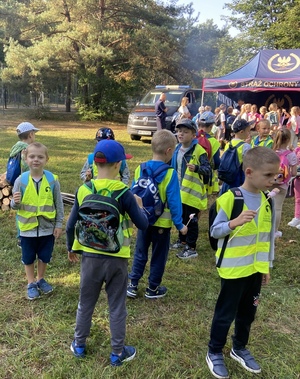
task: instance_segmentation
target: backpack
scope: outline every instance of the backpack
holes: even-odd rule
[[[147,169],[146,162],[143,162],[140,167],[140,176],[132,187],[131,189],[132,193],[137,195],[142,198],[143,202],[143,207],[146,212],[149,221],[149,225],[153,225],[162,214],[164,210],[165,205],[162,201],[159,192],[158,184],[155,179],[159,174],[171,168],[168,164],[163,164],[152,173],[150,175]]]
[[[207,137],[206,136],[205,132],[203,130],[199,130],[197,139],[199,144],[204,148],[208,156],[208,160],[210,161],[212,157],[212,148],[210,143]]]
[[[122,190],[111,191],[105,187],[97,192],[92,181],[84,184],[86,186],[90,189],[92,193],[84,198],[82,203],[79,208],[78,213],[78,219],[75,226],[75,234],[80,244],[87,247],[92,248],[98,251],[113,253],[118,253],[122,247],[124,238],[120,217],[123,213],[117,200],[130,188],[126,187],[121,189]]]
[[[267,119],[270,121],[271,125],[274,124],[278,125],[278,120],[277,113],[273,111],[272,111],[267,115]]]
[[[238,158],[238,150],[237,152],[238,147],[245,143],[246,142],[242,141],[235,146],[234,147],[230,141],[228,149],[223,153],[223,154],[221,158],[220,163],[218,170],[218,178],[222,181],[228,184],[230,184],[234,183],[237,177],[241,165]]]
[[[292,152],[288,150],[287,151],[281,152],[276,152],[280,159],[280,162],[279,171],[275,180],[275,183],[278,184],[283,184],[288,183],[291,178],[291,175],[289,166],[289,162],[287,156]]]
[[[243,209],[244,201],[242,193],[239,188],[230,188],[229,191],[233,192],[234,198],[234,202],[230,218],[230,221],[239,216]],[[218,239],[211,236],[210,232],[211,226],[212,226],[217,215],[216,200],[211,206],[209,210],[209,226],[208,231],[211,248],[216,252],[218,248]],[[220,268],[229,238],[230,234],[228,234],[224,239],[220,255],[216,264],[216,268]],[[263,192],[267,199],[272,211],[272,201],[270,197],[269,199],[267,193]]]
[[[14,185],[14,183],[17,178],[21,173],[21,157],[22,151],[19,151],[15,156],[11,157],[10,156],[7,163],[6,174],[6,180],[10,185]]]
[[[232,125],[236,118],[237,117],[231,114],[226,118],[226,129],[228,130],[232,130]]]
[[[221,124],[221,117],[219,116],[221,116],[219,112],[217,116],[216,114],[215,120],[215,124],[216,126],[220,126]]]

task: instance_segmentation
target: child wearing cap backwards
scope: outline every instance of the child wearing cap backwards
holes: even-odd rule
[[[198,133],[202,131],[207,139],[211,146],[211,157],[210,164],[213,170],[212,177],[207,185],[207,191],[208,195],[219,192],[219,188],[217,172],[220,162],[220,143],[215,137],[211,135],[211,131],[215,121],[215,114],[209,111],[207,111],[202,114],[198,123],[198,129],[199,129]]]
[[[94,162],[94,153],[90,153],[81,171],[80,176],[81,180],[88,181],[92,178],[97,178],[97,167]],[[115,140],[114,131],[110,128],[103,127],[99,129],[96,134],[95,139],[98,142],[102,140],[108,139]],[[129,186],[130,174],[129,169],[126,160],[123,160],[121,164],[119,173],[121,181],[125,184]]]
[[[10,152],[9,157],[12,157],[16,156],[20,151],[21,153],[21,173],[29,170],[29,168],[24,158],[24,152],[28,145],[33,142],[35,141],[35,133],[39,131],[35,126],[28,122],[23,122],[18,125],[16,129],[19,140],[11,149]],[[14,182],[10,182],[11,185],[14,185]]]
[[[220,192],[220,195],[226,192],[230,188],[238,187],[243,184],[245,178],[242,166],[243,162],[243,157],[248,150],[251,149],[251,145],[244,141],[249,140],[250,136],[250,130],[252,122],[248,122],[243,119],[236,119],[232,125],[234,136],[230,142],[226,144],[224,152],[228,149],[230,145],[237,149],[238,157],[240,164],[238,172],[236,174],[236,180],[232,183],[229,184],[224,182],[222,184]],[[221,159],[222,162],[222,156]],[[224,159],[225,155],[223,158]]]
[[[39,297],[40,293],[47,294],[52,292],[53,288],[44,278],[47,265],[51,260],[55,239],[61,236],[64,213],[60,187],[57,176],[48,171],[43,170],[48,160],[48,150],[44,145],[35,142],[29,145],[24,152],[24,158],[28,166],[30,171],[22,174],[16,179],[13,189],[13,198],[11,204],[12,209],[17,209],[17,218],[21,241],[22,255],[22,262],[24,265],[28,283],[27,290],[27,296],[29,300],[33,300]],[[38,257],[37,270],[37,281],[35,281],[34,268],[34,263]]]
[[[120,366],[124,362],[134,358],[136,351],[134,347],[124,345],[127,313],[126,308],[126,293],[128,277],[128,259],[130,255],[130,241],[132,233],[132,221],[139,229],[144,230],[148,227],[148,220],[143,208],[142,199],[132,194],[128,189],[117,199],[121,213],[120,222],[123,228],[124,242],[119,252],[115,253],[105,252],[81,245],[74,233],[75,225],[78,218],[78,210],[85,197],[93,192],[88,184],[83,184],[79,188],[75,197],[75,201],[68,220],[66,229],[68,257],[71,262],[78,262],[78,254],[82,254],[81,269],[80,294],[77,312],[74,340],[71,345],[71,350],[75,357],[81,358],[85,356],[86,348],[86,340],[90,332],[92,316],[102,288],[104,284],[108,299],[109,309],[112,352],[110,358],[111,366]],[[97,178],[90,180],[96,190],[106,189],[112,192],[127,189],[125,184],[115,179],[123,160],[133,158],[129,155],[126,155],[123,146],[116,141],[107,139],[97,143],[94,152],[94,160],[97,167]]]
[[[159,192],[161,199],[166,205],[162,214],[153,225],[149,225],[146,230],[138,230],[133,263],[129,277],[131,281],[128,286],[127,291],[127,296],[134,299],[137,295],[138,287],[138,283],[144,273],[145,267],[148,260],[148,249],[152,243],[152,255],[150,265],[149,284],[144,296],[148,299],[160,298],[166,295],[167,289],[165,286],[160,286],[165,268],[167,260],[170,242],[170,231],[173,222],[178,231],[182,234],[186,234],[187,228],[182,221],[182,209],[180,197],[180,190],[176,170],[169,168],[157,175],[156,180],[158,184]],[[171,160],[176,144],[176,138],[169,130],[160,130],[154,134],[151,145],[153,154],[152,159],[146,163],[147,173],[152,173]],[[133,186],[140,177],[141,169],[139,165],[135,172],[135,178]]]
[[[217,199],[217,215],[211,228],[211,235],[219,240],[216,255],[217,268],[221,281],[221,288],[216,304],[210,332],[210,338],[206,359],[209,369],[215,378],[229,378],[222,351],[226,343],[228,333],[233,320],[236,324],[232,338],[232,348],[230,352],[230,357],[240,363],[243,368],[252,373],[260,373],[261,369],[247,348],[251,326],[254,320],[260,296],[262,282],[267,284],[270,278],[269,271],[274,258],[275,211],[262,192],[272,188],[274,177],[278,173],[279,158],[273,150],[263,147],[258,147],[249,151],[245,154],[244,161],[245,181],[239,189],[243,196],[244,201],[243,210],[238,217],[230,220],[234,201],[234,195],[230,190]],[[221,252],[224,240],[229,234],[230,236],[222,259]],[[269,198],[276,194],[274,189],[273,194],[269,193]]]
[[[211,169],[207,154],[204,148],[198,144],[198,140],[196,139],[197,127],[193,121],[188,119],[181,119],[176,126],[178,132],[177,136],[179,143],[176,148],[172,158],[171,165],[177,172],[179,182],[182,205],[183,220],[183,224],[188,225],[188,231],[186,235],[179,233],[178,240],[172,247],[174,249],[183,249],[176,256],[181,259],[186,259],[198,257],[196,250],[196,244],[198,237],[198,220],[201,210],[207,209],[207,192],[204,182],[205,178],[211,177]]]

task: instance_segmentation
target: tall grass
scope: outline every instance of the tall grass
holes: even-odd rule
[[[219,279],[214,266],[214,255],[207,240],[207,212],[202,213],[199,226],[200,234],[197,248],[199,255],[196,259],[186,262],[179,260],[171,250],[162,284],[168,287],[167,297],[157,300],[147,300],[142,296],[147,285],[148,267],[139,286],[139,298],[128,300],[127,343],[136,346],[138,353],[135,360],[116,369],[109,367],[110,339],[107,303],[104,290],[101,295],[93,317],[93,324],[87,344],[88,353],[86,359],[78,360],[73,357],[69,347],[73,337],[79,289],[79,264],[70,264],[67,259],[64,235],[57,243],[52,261],[47,270],[47,278],[55,288],[52,294],[30,303],[26,298],[26,281],[23,267],[20,261],[20,250],[16,247],[15,228],[15,213],[11,212],[0,212],[1,231],[0,236],[0,379],[25,379],[29,378],[58,379],[130,378],[135,379],[202,379],[211,378],[205,360],[211,320],[219,288]],[[262,367],[261,379],[299,379],[300,368],[299,271],[299,242],[300,230],[285,226],[293,216],[294,199],[286,199],[282,222],[283,237],[276,241],[276,259],[270,285],[263,288],[261,301],[251,333],[249,347]],[[94,147],[94,134],[103,124],[59,121],[33,122],[41,130],[35,138],[49,147],[50,158],[47,168],[59,175],[62,191],[74,193],[80,183],[79,174],[87,155]],[[111,125],[117,138],[134,157],[129,163],[131,173],[140,162],[151,158],[151,148],[149,141],[132,142],[127,134],[125,125]],[[4,172],[9,149],[16,141],[15,127],[22,119],[11,113],[4,115],[1,123],[0,172]],[[229,337],[224,353],[231,379],[253,378],[252,374],[248,373],[229,357],[231,342]],[[172,241],[176,240],[177,235],[174,229],[172,233]],[[67,218],[71,207],[66,206],[65,213]]]

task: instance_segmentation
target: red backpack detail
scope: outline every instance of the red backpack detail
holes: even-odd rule
[[[206,134],[203,130],[199,130],[198,133],[198,138],[197,136],[198,144],[199,144],[204,148],[208,156],[208,160],[210,161],[212,157],[212,148],[210,143],[207,137],[206,138]]]

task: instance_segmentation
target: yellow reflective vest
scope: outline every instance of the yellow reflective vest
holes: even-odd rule
[[[75,234],[75,237],[72,248],[72,252],[83,252],[95,254],[107,255],[117,257],[126,258],[130,258],[130,246],[131,238],[133,230],[132,223],[127,214],[124,215],[120,214],[120,222],[122,226],[123,234],[124,236],[123,245],[118,253],[103,252],[80,244]],[[92,179],[91,181],[97,191],[107,188],[111,192],[123,189],[127,186],[123,183],[119,181],[115,180],[105,179]],[[79,188],[77,194],[77,198],[79,206],[82,204],[84,198],[92,193],[92,189],[87,186],[83,184]]]
[[[48,171],[44,170],[44,172],[41,183],[37,192],[36,186],[29,172],[22,173],[20,183],[22,196],[22,200],[19,211],[17,212],[18,216],[18,226],[21,231],[28,231],[38,226],[38,216],[42,216],[51,221],[55,222],[56,212],[53,196],[53,193],[51,189],[53,182],[57,180],[57,176]]]
[[[218,176],[217,170],[213,170],[212,175],[211,183],[208,183],[206,186],[208,195],[212,194],[213,193],[218,193],[220,189],[219,187]],[[217,139],[213,137],[209,137],[208,140],[210,142],[212,150],[212,156],[211,160],[213,161],[213,157],[216,153],[220,147],[220,144],[218,140],[217,142]]]
[[[199,173],[193,172],[187,168],[184,174],[181,184],[181,188],[180,190],[182,203],[190,206],[200,210],[204,210],[207,209],[207,193],[206,188],[203,182],[202,177]],[[203,154],[207,154],[204,148],[198,144],[196,144],[194,149],[192,157],[188,164],[199,165],[199,157]]]
[[[224,152],[228,149],[230,144],[234,147],[238,145],[238,144],[243,141],[240,139],[232,139],[230,142],[225,145]],[[244,144],[241,144],[237,149],[238,157],[240,164],[242,164],[243,160],[243,152]]]
[[[243,227],[237,227],[230,235],[229,240],[234,233],[238,232],[227,245],[221,266],[218,270],[220,277],[227,279],[233,279],[247,277],[258,272],[265,274],[269,273],[270,236],[272,225],[272,212],[269,203],[265,201],[265,195],[261,192],[261,201],[266,203],[258,210],[258,219],[257,224],[254,219],[250,222],[243,225]],[[229,191],[217,199],[217,212],[221,208],[226,214],[229,221],[234,201],[233,192]],[[218,261],[222,247],[224,239],[218,239],[218,249],[216,253],[216,261]],[[248,209],[244,202],[243,211]]]

